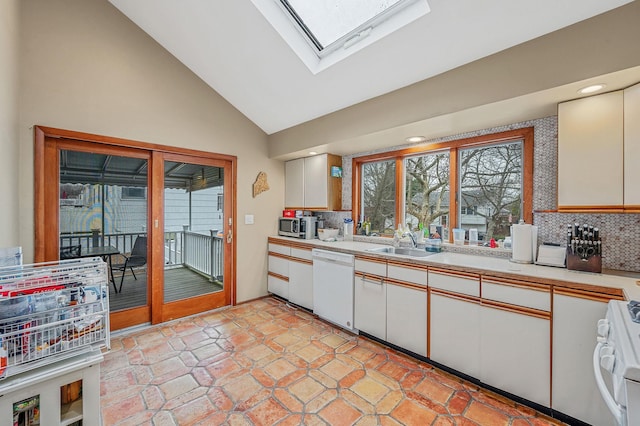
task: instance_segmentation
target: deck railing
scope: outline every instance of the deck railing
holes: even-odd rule
[[[224,251],[223,238],[216,235],[216,231],[210,231],[210,235],[193,232],[185,228],[183,231],[170,231],[164,233],[164,261],[165,267],[181,265],[207,276],[213,281],[222,281],[224,266]],[[113,246],[121,253],[130,253],[135,241],[138,236],[146,236],[146,232],[134,233],[102,234],[96,232],[61,234],[60,239],[60,248],[75,245],[80,245],[83,251],[93,247],[104,246]]]

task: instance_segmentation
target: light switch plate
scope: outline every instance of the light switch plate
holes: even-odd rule
[[[246,225],[250,225],[254,224],[254,215],[248,214],[246,215],[245,216],[245,223]]]

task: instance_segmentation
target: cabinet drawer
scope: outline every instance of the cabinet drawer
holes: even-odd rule
[[[281,276],[288,277],[289,275],[289,263],[288,259],[280,257],[270,255],[268,258],[268,271],[276,274]]]
[[[312,259],[312,254],[310,249],[306,249],[296,248],[292,247],[290,253],[291,257],[307,260],[311,261]]]
[[[482,299],[486,299],[505,303],[513,305],[522,306],[544,311],[550,311],[551,301],[550,289],[533,285],[529,287],[521,284],[504,282],[487,279],[482,279]]]
[[[479,276],[475,274],[466,274],[452,271],[434,270],[428,270],[428,286],[452,292],[464,294],[471,296],[478,297],[480,296],[480,289]]]
[[[356,275],[354,286],[354,324],[357,329],[381,339],[386,340],[386,292],[387,286],[382,279],[369,279],[360,275]]]
[[[375,275],[381,277],[387,277],[387,265],[385,260],[371,259],[367,259],[356,257],[355,260],[355,271],[360,272],[366,275]]]
[[[427,286],[427,271],[426,267],[422,268],[389,262],[387,266],[387,277],[400,281],[412,283],[423,286]]]
[[[276,276],[268,275],[268,291],[281,297],[288,299],[289,297],[289,284],[286,280]]]
[[[282,254],[288,256],[291,254],[291,247],[277,244],[269,243],[268,246],[268,250],[269,252]]]

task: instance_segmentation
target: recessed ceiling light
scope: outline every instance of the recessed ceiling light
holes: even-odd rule
[[[311,151],[310,150],[309,155],[317,155],[317,152],[315,151]]]
[[[413,136],[411,137],[407,137],[405,140],[408,142],[413,143],[422,142],[426,141],[426,137],[422,136]]]
[[[603,89],[607,85],[603,84],[594,84],[596,85],[591,85],[578,90],[579,93],[584,94],[589,94]]]

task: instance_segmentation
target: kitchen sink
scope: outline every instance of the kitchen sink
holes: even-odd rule
[[[368,249],[366,251],[378,253],[382,253],[399,255],[415,257],[425,257],[434,254],[424,251],[426,250],[415,248],[396,248],[392,246],[385,246],[383,247],[379,247]]]

